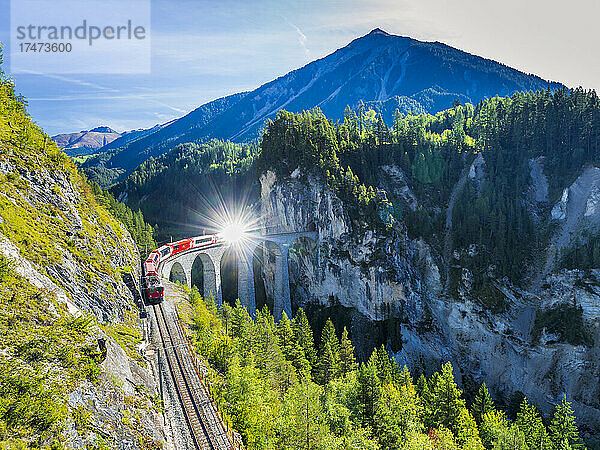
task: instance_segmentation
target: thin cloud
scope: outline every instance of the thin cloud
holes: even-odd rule
[[[166,108],[178,113],[187,113],[188,111],[171,105],[153,98],[149,95],[139,94],[130,94],[132,95],[104,96],[77,95],[50,97],[36,97],[28,98],[28,102],[44,101],[48,101],[52,102],[57,101],[82,101],[115,100],[140,100],[147,101]]]
[[[88,87],[100,90],[107,92],[120,92],[120,90],[104,86],[94,83],[77,79],[54,74],[50,74],[29,70],[23,70],[24,73],[31,75],[35,75],[42,76],[46,78],[52,79],[64,82],[81,86]]]
[[[306,57],[308,58],[310,55],[310,51],[307,46],[307,37],[298,26],[286,20],[287,23],[297,32],[298,36],[298,41],[300,45],[303,49]]]

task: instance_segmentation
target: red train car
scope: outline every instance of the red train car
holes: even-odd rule
[[[141,285],[142,287],[142,293],[145,300],[148,304],[156,304],[162,302],[164,295],[164,288],[160,282],[160,278],[157,272],[155,263],[150,256],[143,264],[143,273]]]
[[[191,249],[209,246],[220,242],[218,235],[214,234],[185,239],[164,245],[149,253],[143,264],[142,289],[143,297],[148,304],[156,304],[162,302],[164,295],[164,288],[160,280],[160,276],[158,272],[159,265],[169,258],[173,256]]]
[[[174,243],[168,244],[170,248],[171,246],[172,251],[170,256],[183,252],[192,248],[192,245],[194,238],[189,238],[187,239],[181,240]]]

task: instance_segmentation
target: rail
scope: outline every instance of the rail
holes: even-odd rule
[[[243,450],[243,446],[241,436],[225,421],[223,419],[222,415],[219,411],[218,405],[213,399],[210,386],[210,379],[207,377],[208,371],[202,362],[201,362],[193,351],[192,345],[180,321],[178,319],[176,323],[180,333],[185,343],[184,347],[187,351],[190,360],[198,378],[206,395],[210,400],[213,407],[211,411],[215,418],[220,424],[225,431],[228,439],[233,448],[237,450]]]
[[[153,306],[160,336],[168,367],[172,377],[177,396],[181,404],[184,417],[195,449],[200,450],[208,449],[213,450],[227,449],[232,450],[239,448],[230,441],[229,434],[224,431],[223,422],[218,415],[218,421],[213,417],[207,417],[207,412],[214,408],[200,377],[201,387],[194,386],[194,376],[197,370],[189,356],[190,352],[189,343],[176,338],[176,333],[172,332],[162,305]],[[204,408],[198,397],[200,389],[211,404]],[[186,348],[186,353],[182,354],[181,349]],[[185,339],[184,334],[179,335]]]

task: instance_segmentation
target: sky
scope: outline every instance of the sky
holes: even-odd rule
[[[439,41],[460,49],[569,86],[600,90],[600,33],[597,26],[600,9],[599,0],[502,0],[309,0],[298,2],[282,0],[228,0],[214,1],[192,0],[148,0],[151,6],[151,71],[146,74],[10,74],[10,54],[5,51],[3,70],[14,79],[18,91],[27,98],[32,118],[50,135],[89,129],[104,124],[118,131],[149,127],[181,116],[202,104],[219,97],[256,88],[262,84],[326,55],[378,27],[392,34],[402,35],[425,41]],[[8,46],[10,27],[10,0],[0,0],[0,41]],[[62,0],[48,0],[48,9]]]

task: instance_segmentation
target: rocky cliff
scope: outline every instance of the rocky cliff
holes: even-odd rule
[[[137,279],[139,257],[134,243],[125,228],[113,218],[69,159],[30,120],[18,98],[14,97],[10,84],[2,81],[0,91],[0,337],[0,447],[14,448],[65,445],[71,448],[155,448],[166,439],[160,413],[161,407],[151,367],[139,353],[145,337],[134,296],[123,280],[125,275]]]
[[[290,251],[290,264],[293,306],[311,309],[317,317],[324,314],[333,315],[338,325],[348,325],[358,351],[365,357],[373,344],[384,343],[401,364],[407,364],[414,373],[437,371],[441,362],[451,360],[461,370],[460,377],[466,392],[485,380],[498,401],[507,405],[515,392],[521,391],[547,414],[565,393],[572,402],[585,434],[600,429],[600,314],[599,271],[553,270],[555,264],[547,264],[538,281],[527,288],[517,287],[506,278],[496,280],[491,266],[487,294],[497,300],[497,308],[484,308],[472,286],[473,276],[466,261],[476,256],[479,249],[474,245],[443,255],[446,244],[433,247],[420,239],[410,239],[401,220],[382,233],[353,226],[341,201],[319,181],[296,170],[289,179],[278,179],[271,171],[261,176],[261,213],[266,227],[283,231],[314,229],[319,233],[318,244],[313,252]],[[561,222],[552,228],[555,235],[550,241],[555,246],[564,244],[563,234],[567,231],[581,233],[594,214],[584,214],[585,208],[560,206],[568,201],[594,205],[594,170],[587,168],[562,199],[552,210],[575,210],[579,218],[556,217]],[[416,200],[400,168],[381,167],[381,186],[403,199],[406,208],[416,208]],[[539,161],[532,161],[531,214],[548,214],[547,184]],[[458,183],[457,191],[467,179],[476,183],[485,175],[485,162],[479,156]],[[451,273],[454,289],[445,288],[445,272]],[[566,315],[569,328],[582,330],[580,334],[569,332],[563,319]],[[452,208],[453,194],[446,208]]]

